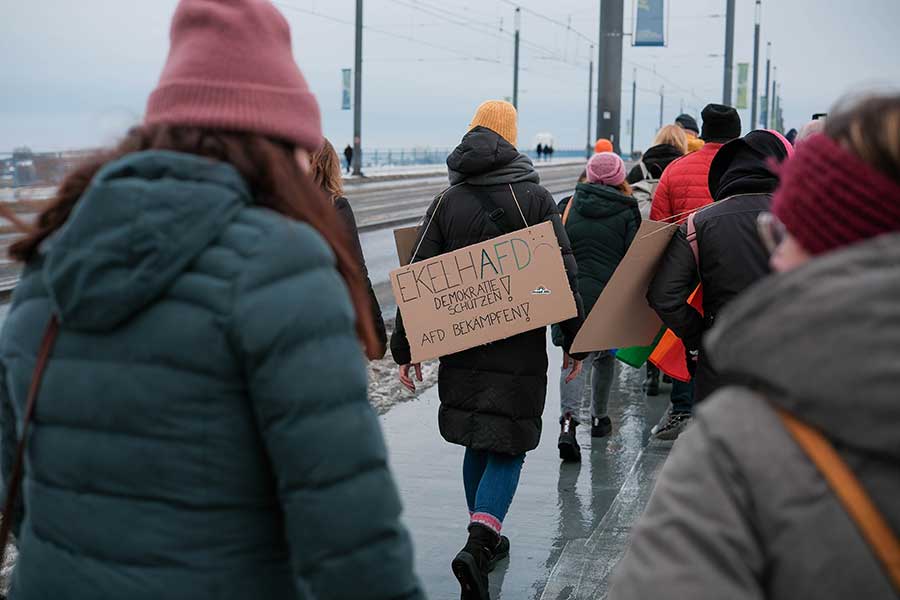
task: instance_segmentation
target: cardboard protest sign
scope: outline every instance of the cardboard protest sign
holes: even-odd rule
[[[396,269],[390,275],[394,295],[402,316],[414,363],[461,351],[575,317],[577,309],[567,278],[558,242],[551,222],[540,224]]]
[[[419,226],[414,226],[395,229],[393,232],[400,266],[405,266],[409,264],[413,253],[415,249],[415,245],[418,238]]]
[[[663,324],[646,300],[647,291],[660,259],[677,229],[678,225],[644,220],[641,225],[629,249],[592,309],[574,342],[571,351],[577,353],[650,345],[654,340]]]

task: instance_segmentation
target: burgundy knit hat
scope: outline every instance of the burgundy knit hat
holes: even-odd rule
[[[780,170],[781,184],[773,198],[772,209],[775,215],[806,250],[813,254],[820,254],[886,233],[900,231],[900,184],[849,151],[825,134],[816,134],[797,146],[794,156],[783,164]]]
[[[625,179],[625,167],[621,158],[616,154],[612,152],[602,152],[593,155],[589,161],[586,168],[587,179],[589,183],[598,183],[613,186],[619,186]]]
[[[146,125],[163,124],[196,126],[256,133],[283,140],[313,152],[321,145],[322,135],[318,105],[292,55],[290,28],[281,13],[267,0],[181,0],[173,17],[170,33],[170,50],[157,87],[149,97],[144,121]]]

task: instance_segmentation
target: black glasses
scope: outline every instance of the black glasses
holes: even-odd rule
[[[785,226],[775,215],[770,212],[761,212],[757,218],[757,231],[764,245],[769,253],[772,254],[784,240],[787,234]]]

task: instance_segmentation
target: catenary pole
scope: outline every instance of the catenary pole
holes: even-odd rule
[[[661,129],[663,125],[664,119],[664,86],[661,86],[660,91],[660,101],[659,124],[659,128]]]
[[[622,66],[624,11],[624,0],[603,0],[600,7],[598,67],[597,114],[597,138],[606,138],[611,141],[615,152],[621,152],[620,134],[621,116]]]
[[[361,175],[362,154],[361,137],[361,112],[362,90],[362,68],[363,14],[363,0],[356,0],[356,20],[355,43],[354,96],[354,128],[352,172],[357,176]]]
[[[771,42],[767,42],[766,63],[766,89],[764,98],[765,98],[766,105],[763,107],[760,124],[762,128],[768,128],[770,115],[769,109],[771,97],[770,94],[770,87],[771,79],[770,81],[771,69]]]
[[[752,93],[751,130],[756,127],[758,112],[758,82],[759,60],[760,33],[761,17],[761,0],[756,0],[755,11],[754,46]]]
[[[591,58],[589,68],[589,77],[588,100],[587,106],[586,151],[586,156],[589,158],[592,154],[593,149],[591,125],[592,123],[593,79],[593,53],[594,47],[592,43],[589,55]]]
[[[724,64],[722,104],[730,106],[732,103],[733,63],[734,31],[735,7],[735,0],[727,0]]]
[[[514,48],[514,69],[513,84],[512,105],[518,109],[519,66],[520,29],[521,9],[516,6],[515,13],[515,25]]]
[[[631,156],[634,157],[635,149],[635,138],[636,116],[636,95],[637,91],[636,72],[636,67],[633,71],[632,96],[631,117],[630,139],[631,141]]]

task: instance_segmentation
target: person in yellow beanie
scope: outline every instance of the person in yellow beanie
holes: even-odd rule
[[[497,100],[490,100],[484,102],[478,107],[474,116],[469,125],[469,131],[477,127],[484,127],[496,133],[514,147],[517,147],[517,112],[515,107],[509,102]]]
[[[493,343],[441,357],[438,384],[440,433],[446,441],[466,447],[461,471],[469,516],[467,543],[451,562],[451,568],[460,585],[463,599],[489,600],[488,572],[510,553],[510,540],[501,535],[502,525],[513,500],[526,453],[539,445],[546,394],[548,362],[545,327],[541,327]],[[563,349],[568,352],[584,318],[583,302],[577,288],[576,265],[569,240],[551,193],[541,186],[539,176],[530,158],[517,150],[516,110],[509,102],[491,101],[480,104],[460,143],[447,159],[451,187],[437,196],[427,211],[412,262],[421,261],[544,222],[552,222],[568,277],[569,289],[558,292],[574,294],[579,315],[560,324]],[[392,356],[399,366],[399,379],[408,389],[415,391],[412,373],[421,382],[421,366],[413,363],[402,315],[398,311],[391,343]],[[567,356],[570,381],[580,373],[582,356]],[[461,303],[456,310],[467,310]],[[467,318],[463,311],[458,318]]]

